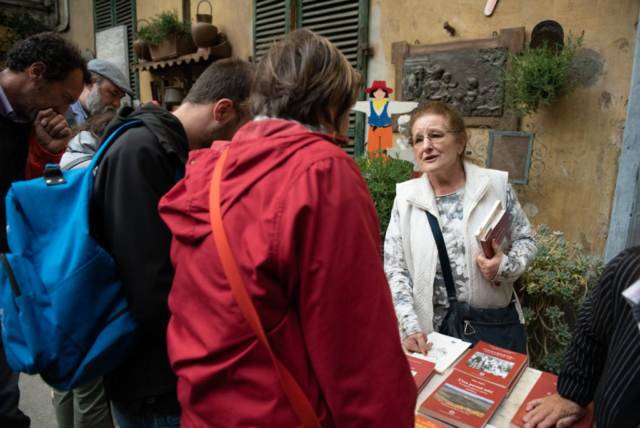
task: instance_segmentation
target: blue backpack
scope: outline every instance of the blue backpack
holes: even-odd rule
[[[4,348],[9,365],[16,371],[32,374],[39,373],[47,383],[57,388],[67,390],[83,384],[116,368],[129,354],[139,340],[140,328],[130,315],[115,261],[91,236],[89,215],[94,182],[94,169],[112,142],[128,127],[140,125],[141,121],[131,121],[119,127],[102,145],[87,168],[77,169],[62,172],[58,166],[47,166],[44,178],[14,183],[6,196],[7,240],[12,253],[0,255],[0,318]]]

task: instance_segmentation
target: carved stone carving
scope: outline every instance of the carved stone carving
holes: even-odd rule
[[[417,101],[421,103],[426,103],[430,101],[441,101],[460,112],[464,116],[503,116],[503,92],[500,86],[499,78],[500,68],[507,60],[507,49],[503,47],[483,49],[459,50],[412,56],[404,58],[402,84],[402,93],[404,101]]]

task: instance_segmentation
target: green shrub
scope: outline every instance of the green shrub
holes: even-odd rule
[[[584,33],[574,42],[573,36],[570,32],[565,45],[556,49],[548,48],[545,40],[543,47],[532,49],[528,47],[521,53],[517,55],[509,54],[509,59],[502,71],[502,86],[505,92],[505,108],[519,117],[523,117],[537,112],[540,105],[553,105],[562,97],[567,97],[572,94],[576,87],[578,79],[570,74],[574,60],[583,41]]]
[[[362,157],[356,160],[366,182],[378,214],[382,242],[388,226],[392,208],[396,193],[396,184],[410,179],[413,171],[414,166],[411,162],[400,160],[397,155],[395,158],[385,155],[380,151],[368,157]]]
[[[159,44],[166,40],[171,40],[175,35],[182,36],[186,42],[191,39],[191,22],[183,22],[178,19],[178,13],[175,8],[173,11],[165,11],[161,12],[154,17],[149,19],[149,25],[138,26],[138,36],[142,42],[149,46],[154,46]]]
[[[44,23],[32,16],[27,8],[21,8],[14,11],[4,10],[0,12],[0,25],[7,27],[6,34],[0,36],[0,48],[4,51],[8,51],[19,41],[39,33],[44,32],[49,30]],[[0,58],[3,62],[6,59],[3,54]]]
[[[540,224],[534,232],[538,253],[534,262],[525,272],[521,278],[522,286],[520,297],[527,330],[530,365],[535,368],[557,374],[561,368],[565,354],[572,337],[572,331],[568,320],[575,321],[577,317],[577,311],[592,291],[605,266],[601,260],[594,261],[582,253],[583,247],[578,244],[571,245],[563,239],[561,231],[550,233],[550,228]]]

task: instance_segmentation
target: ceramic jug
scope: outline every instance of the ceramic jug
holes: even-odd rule
[[[218,30],[216,26],[212,25],[212,4],[207,0],[203,0],[198,4],[196,18],[196,24],[192,26],[191,30],[193,41],[198,48],[198,52],[203,52],[215,44],[218,36]],[[205,2],[208,3],[210,7],[210,14],[200,14],[199,9],[200,5]]]
[[[138,23],[142,21],[149,23],[146,19],[141,19],[136,22],[135,30],[137,39],[132,43],[134,51],[136,54],[140,63],[146,62],[151,59],[151,58],[148,46],[139,39],[138,32]]]

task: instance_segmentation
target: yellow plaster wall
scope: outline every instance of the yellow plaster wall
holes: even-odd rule
[[[69,31],[60,34],[67,39],[72,41],[78,45],[81,51],[90,50],[95,54],[94,16],[93,15],[93,1],[83,0],[69,0],[69,12],[70,16],[69,27]]]
[[[219,32],[223,32],[227,35],[232,48],[232,56],[246,61],[252,54],[253,8],[253,0],[209,0],[212,6],[212,24],[218,28]],[[191,9],[192,25],[196,23],[196,16],[199,0],[191,0]],[[209,5],[204,1],[200,6],[200,10],[201,14],[209,14]]]
[[[403,0],[399,8],[397,0],[371,0],[370,21],[370,43],[374,45],[375,55],[369,62],[368,82],[384,79],[393,84],[396,75],[391,61],[391,44],[398,41],[433,43],[491,37],[492,32],[505,28],[525,26],[527,44],[532,30],[539,21],[553,19],[562,25],[566,34],[570,29],[575,35],[585,30],[584,47],[595,51],[602,61],[603,74],[589,87],[581,85],[572,96],[553,107],[541,109],[538,115],[521,120],[521,127],[530,122],[547,134],[539,138],[550,152],[544,160],[545,170],[538,180],[539,187],[524,186],[518,196],[533,225],[544,223],[553,229],[563,231],[567,240],[582,243],[588,253],[600,255],[604,253],[615,186],[632,69],[639,4],[638,0],[619,0],[613,3],[605,0],[517,0],[499,1],[492,17],[485,17],[483,13],[484,3],[476,0],[452,0],[444,2],[426,2],[422,0]],[[446,20],[456,29],[455,37],[451,37],[442,27]]]

